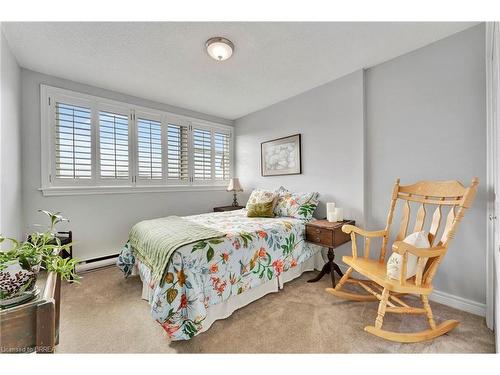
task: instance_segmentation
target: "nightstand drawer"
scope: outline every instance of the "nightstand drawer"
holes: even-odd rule
[[[306,241],[324,245],[330,247],[334,247],[334,234],[332,230],[311,226],[306,225]]]

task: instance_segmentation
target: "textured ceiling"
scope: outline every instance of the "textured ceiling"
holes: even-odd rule
[[[3,23],[4,33],[21,66],[36,71],[115,91],[177,106],[229,119],[235,119],[359,69],[369,67],[421,47],[472,26],[475,23],[364,23],[217,23],[174,23],[170,22],[152,23],[61,23],[44,22],[40,23]],[[205,41],[212,36],[225,36],[235,43],[235,51],[231,59],[218,63],[207,56],[204,46]]]

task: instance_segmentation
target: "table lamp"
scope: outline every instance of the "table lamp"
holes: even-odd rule
[[[239,206],[238,202],[237,201],[237,192],[242,192],[243,190],[240,184],[239,179],[240,178],[231,178],[229,182],[229,184],[226,190],[228,191],[232,191],[233,193],[233,201],[232,206],[235,207]]]

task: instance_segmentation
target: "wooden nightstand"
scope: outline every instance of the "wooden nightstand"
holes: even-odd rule
[[[215,212],[221,212],[237,210],[245,208],[245,206],[223,206],[219,207],[214,207],[213,210]]]
[[[45,271],[39,273],[36,283],[39,293],[30,301],[15,306],[7,307],[0,309],[0,330],[2,334],[2,339],[0,348],[0,352],[5,353],[30,353],[35,351],[38,353],[53,353],[59,341],[60,304],[61,278],[56,273],[52,272],[46,273]]]
[[[315,220],[310,222],[306,223],[306,241],[318,245],[325,247],[328,247],[328,262],[323,267],[317,277],[308,281],[309,282],[317,282],[327,273],[331,273],[332,284],[334,288],[336,284],[335,279],[335,272],[337,272],[341,278],[343,274],[339,267],[334,261],[335,255],[333,249],[345,243],[350,241],[350,236],[342,231],[342,226],[346,224],[355,225],[355,220],[345,220],[341,222],[330,222],[326,220]]]

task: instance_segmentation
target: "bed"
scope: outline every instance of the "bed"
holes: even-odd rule
[[[286,217],[268,218],[247,218],[245,209],[233,211],[203,214],[183,217],[193,223],[199,224],[222,232],[225,236],[200,241],[182,246],[174,251],[167,265],[161,281],[153,281],[152,270],[135,256],[134,249],[129,243],[123,248],[118,258],[117,264],[126,277],[139,274],[143,284],[142,297],[150,302],[153,317],[163,328],[172,340],[187,340],[208,329],[215,320],[226,318],[236,310],[269,293],[276,292],[287,282],[299,276],[304,272],[320,267],[322,263],[319,253],[320,247],[304,242],[305,220]]]

